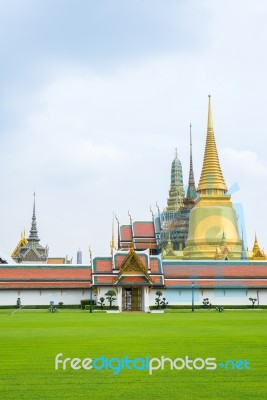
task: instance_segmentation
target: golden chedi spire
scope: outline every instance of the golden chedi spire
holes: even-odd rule
[[[211,103],[211,96],[209,95],[208,113],[208,117],[207,132],[205,150],[204,154],[204,158],[201,175],[199,183],[197,190],[199,194],[203,193],[204,194],[210,191],[209,195],[216,194],[221,194],[226,193],[227,189],[221,169],[218,155],[214,133],[212,116]]]
[[[242,251],[242,242],[240,239],[237,222],[237,216],[231,201],[231,195],[227,193],[227,189],[220,166],[216,145],[213,127],[210,97],[209,95],[208,114],[208,123],[204,156],[202,171],[200,181],[197,190],[199,197],[194,206],[190,212],[188,237],[184,251],[184,259],[240,259]]]
[[[255,231],[255,236],[253,250],[252,250],[255,255],[257,251],[258,252],[260,249],[257,238],[256,232]]]

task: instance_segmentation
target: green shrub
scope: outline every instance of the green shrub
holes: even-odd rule
[[[50,305],[27,305],[23,306],[23,309],[49,309],[50,307]],[[80,309],[80,305],[76,304],[77,305],[64,305],[64,309]],[[12,309],[17,308],[13,305],[10,305],[2,306],[1,304],[0,309]]]
[[[119,310],[119,306],[115,306],[113,305],[110,309],[110,306],[103,306],[103,308],[100,306],[94,306],[92,307],[94,311],[95,310]],[[86,305],[85,308],[85,310],[89,310],[90,309],[90,305]]]
[[[221,306],[225,309],[250,309],[252,308],[251,305],[223,305]],[[192,307],[192,305],[167,305],[166,308],[169,309],[191,309]],[[259,305],[255,306],[254,305],[254,309],[267,309],[267,305]],[[158,309],[158,306],[154,305],[150,305],[152,306],[149,306],[150,310],[153,310]],[[203,305],[194,305],[195,309],[203,309]],[[215,308],[216,306],[217,305],[213,305],[212,308]]]
[[[85,309],[86,304],[87,305],[90,305],[90,302],[93,306],[96,305],[96,301],[95,300],[85,299],[86,300],[82,300],[80,301],[81,305],[81,309]]]

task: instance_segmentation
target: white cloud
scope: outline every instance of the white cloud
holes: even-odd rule
[[[266,177],[267,173],[267,167],[264,163],[259,157],[257,153],[247,150],[238,150],[227,147],[223,148],[221,152],[224,159],[224,162],[228,169],[242,175],[247,178],[248,176],[255,179]]]

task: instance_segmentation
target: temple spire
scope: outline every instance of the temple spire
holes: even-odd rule
[[[111,254],[112,256],[115,248],[114,231],[114,213],[113,211],[112,226],[112,236],[110,244],[111,252]]]
[[[178,153],[176,148],[175,150],[175,157],[172,163],[171,172],[171,183],[169,193],[169,197],[167,201],[167,204],[166,211],[178,211],[181,206],[184,199],[183,175],[182,169],[182,165],[180,160],[178,157]]]
[[[258,243],[256,231],[255,233],[255,237],[254,241],[253,252],[256,253],[258,251],[260,251],[260,248]]]
[[[211,104],[211,97],[209,94],[208,113],[208,117],[207,132],[205,149],[204,158],[201,175],[199,183],[197,190],[200,194],[202,193],[206,194],[207,190],[209,190],[209,195],[220,194],[226,194],[227,189],[221,169],[216,145],[213,127],[212,115]]]
[[[187,192],[187,198],[190,199],[195,199],[197,196],[195,184],[193,168],[192,146],[192,126],[190,122],[190,165],[189,178]]]
[[[34,193],[34,197],[33,210],[32,221],[30,233],[28,240],[28,242],[39,242],[40,240],[38,236],[37,226],[36,221],[35,204],[35,191]]]

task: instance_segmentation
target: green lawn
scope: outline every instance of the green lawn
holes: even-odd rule
[[[10,315],[10,310],[0,310],[0,343],[1,347],[0,366],[0,398],[16,400],[69,399],[75,400],[84,399],[153,399],[157,400],[164,399],[226,399],[267,399],[267,311],[254,310],[215,312],[214,310],[157,314],[107,314],[65,310],[52,314],[42,310],[34,311],[27,310]],[[55,356],[62,352],[65,358],[94,358],[103,356],[108,357],[150,358],[163,356],[174,359],[188,356],[192,359],[199,358],[215,357],[218,365],[230,359],[236,361],[242,359],[250,362],[250,370],[226,369],[219,367],[215,370],[175,370],[171,370],[168,366],[163,370],[155,370],[151,376],[147,370],[123,370],[115,376],[113,370],[71,370],[55,370]]]

